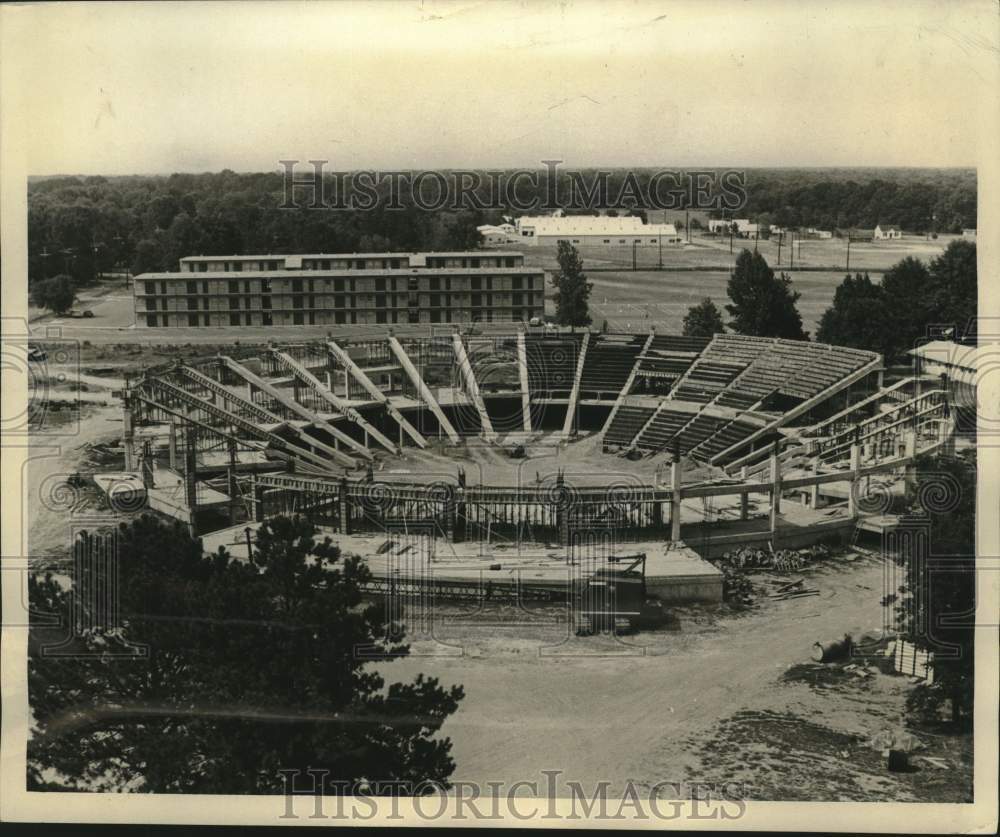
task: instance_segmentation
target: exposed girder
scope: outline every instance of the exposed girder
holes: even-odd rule
[[[334,428],[330,423],[306,407],[282,393],[275,387],[231,358],[220,354],[220,359],[227,367],[253,386],[266,393],[284,407],[307,421],[324,430],[344,444],[356,451],[359,455],[368,460],[374,459],[373,455],[366,447],[338,429]],[[354,464],[354,459],[333,448],[328,448],[338,456]]]
[[[419,448],[425,448],[428,443],[426,439],[402,414],[391,401],[358,366],[345,350],[333,341],[328,341],[327,346],[352,377],[377,401],[385,406],[390,415]]]
[[[276,349],[271,349],[271,353],[279,363],[295,377],[331,406],[339,413],[363,428],[368,434],[372,438],[388,450],[396,454],[400,453],[399,447],[395,444],[363,417],[360,413],[337,396],[314,375],[300,363],[286,353]]]

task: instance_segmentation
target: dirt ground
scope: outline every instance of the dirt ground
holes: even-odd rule
[[[447,611],[410,619],[426,629],[417,635],[412,657],[383,666],[387,680],[408,680],[419,672],[465,686],[466,698],[443,728],[454,744],[456,781],[543,781],[542,770],[562,770],[561,781],[576,781],[591,789],[603,780],[619,791],[630,778],[639,788],[661,782],[741,781],[747,784],[750,799],[958,801],[971,795],[971,738],[914,733],[929,754],[944,760],[945,770],[914,758],[917,773],[889,773],[871,738],[884,730],[902,730],[908,678],[881,672],[863,677],[810,662],[812,643],[881,628],[882,561],[861,556],[855,560],[833,559],[803,573],[820,596],[779,602],[767,600],[751,612],[731,612],[725,605],[677,608],[678,625],[629,637],[574,637],[558,608],[519,611],[510,607],[466,617]],[[822,668],[826,679],[809,675]]]

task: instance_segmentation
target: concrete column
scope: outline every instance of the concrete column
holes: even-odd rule
[[[143,445],[143,450],[140,462],[140,468],[143,485],[147,489],[154,487],[153,463],[152,448],[150,440],[146,440]]]
[[[197,433],[193,426],[187,430],[187,441],[185,452],[184,485],[185,502],[190,511],[193,531],[195,527],[195,520],[197,509],[197,500],[196,447]]]
[[[858,443],[854,443],[851,447],[850,452],[850,472],[848,502],[848,514],[853,517],[857,515],[856,496],[858,488],[858,473],[860,454]]]
[[[557,487],[556,495],[559,499],[556,508],[556,524],[558,532],[559,544],[564,546],[568,544],[568,526],[567,511],[562,503],[564,479],[561,469],[557,475],[556,483]]]
[[[772,483],[771,496],[770,521],[770,527],[772,534],[772,539],[776,541],[778,522],[778,517],[780,513],[781,499],[781,484],[780,465],[777,452],[777,445],[772,450],[770,461],[770,475]]]
[[[265,519],[264,497],[265,493],[265,487],[255,481],[253,490],[254,492],[254,520],[259,523],[263,523]]]
[[[913,460],[916,454],[916,432],[911,430],[904,433],[904,455],[908,460],[904,468],[904,488],[907,499],[910,499],[915,491],[917,482],[917,471],[916,466]]]
[[[348,495],[348,483],[346,477],[342,477],[340,483],[340,489],[338,495],[338,508],[339,530],[340,534],[351,534],[351,528],[350,505]]]
[[[135,458],[133,418],[131,413],[129,400],[127,398],[124,403],[123,412],[123,441],[125,461],[125,471],[134,471],[136,466]]]
[[[749,515],[749,493],[745,492],[740,495],[740,519],[743,521],[747,520]],[[740,476],[741,482],[746,483],[748,480],[748,470],[746,466],[742,466]]]
[[[810,488],[810,504],[813,510],[819,509],[821,504],[820,487],[816,482]],[[812,467],[813,475],[818,475],[819,470],[818,465],[814,463]]]
[[[454,513],[453,532],[452,539],[454,543],[461,543],[465,541],[467,536],[467,525],[465,495],[465,489],[464,484],[459,486],[456,492],[456,499],[454,507]]]
[[[177,456],[177,426],[175,421],[172,416],[169,422],[168,445],[168,460],[170,469],[175,471],[178,469]]]
[[[880,390],[884,388],[884,368],[880,368],[877,372],[877,389]]]
[[[237,523],[239,503],[239,492],[237,480],[237,457],[236,444],[235,440],[230,439],[228,443],[229,462],[228,469],[229,518],[231,526]]]
[[[672,488],[671,507],[671,541],[679,541],[681,538],[681,507],[682,503],[681,484],[681,464],[679,458],[675,457],[671,463],[671,484]]]

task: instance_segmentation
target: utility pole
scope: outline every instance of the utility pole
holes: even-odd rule
[[[850,255],[851,235],[848,231],[847,240],[847,245],[846,266],[846,270],[849,274],[850,259]]]
[[[777,265],[780,266],[781,253],[781,249],[784,232],[783,231],[778,234],[778,244],[777,261]]]
[[[729,229],[730,235],[730,253],[734,252],[733,251],[733,233],[734,235],[733,226],[731,222]]]
[[[794,232],[790,230],[790,269],[794,268],[795,243],[794,238]]]
[[[689,212],[689,208],[685,208],[685,231],[688,243],[690,243],[690,233]]]
[[[662,225],[661,229],[658,235],[658,248],[659,252],[658,261],[658,267],[661,271],[663,269],[662,252]]]
[[[633,239],[632,252],[632,268],[633,272],[637,270],[636,257],[636,243]]]

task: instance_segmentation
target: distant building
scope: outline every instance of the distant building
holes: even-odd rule
[[[832,231],[819,229],[810,227],[806,230],[806,234],[811,237],[822,240],[827,240],[832,239],[833,235]]]
[[[347,324],[446,323],[525,321],[544,314],[544,270],[524,266],[524,254],[508,251],[466,251],[462,252],[199,256],[180,259],[180,272],[144,273],[135,278],[133,286],[137,327],[225,327]]]
[[[735,236],[743,238],[753,238],[758,236],[760,232],[760,228],[758,224],[752,222],[748,219],[713,219],[708,221],[709,232],[712,233],[728,235],[732,231]]]
[[[874,238],[874,230],[870,229],[851,229],[838,231],[841,237],[846,238],[853,242],[871,242]]]
[[[976,240],[977,236],[977,230],[974,228],[967,228],[962,230],[962,237],[966,239],[972,240]]]
[[[516,240],[520,243],[533,246],[542,245],[555,245],[562,241],[578,246],[678,246],[683,240],[673,224],[644,224],[641,218],[633,216],[610,217],[606,216],[526,216],[518,219]]]
[[[482,225],[477,227],[477,231],[480,235],[482,244],[486,246],[493,246],[507,243],[508,239],[508,233],[501,226],[493,225]]]
[[[874,230],[873,236],[875,240],[887,240],[902,239],[902,232],[899,227],[892,225],[884,227],[878,225]]]

